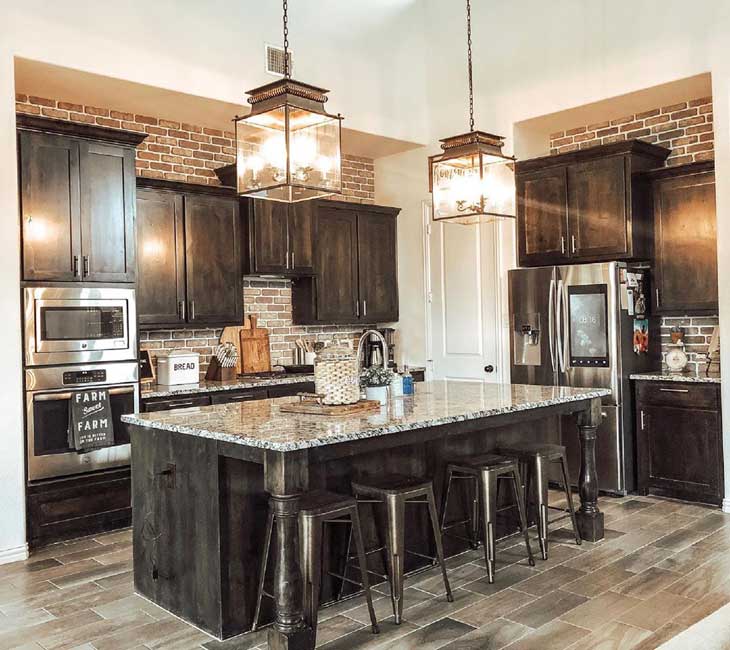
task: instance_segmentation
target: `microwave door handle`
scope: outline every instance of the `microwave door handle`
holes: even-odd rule
[[[551,365],[553,372],[556,370],[555,349],[554,315],[555,307],[555,282],[553,278],[550,281],[548,303],[549,310],[548,317],[548,328],[549,338],[548,342],[549,344]]]

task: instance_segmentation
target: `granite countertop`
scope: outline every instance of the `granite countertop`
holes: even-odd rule
[[[393,399],[377,413],[348,417],[338,417],[284,413],[280,412],[280,404],[297,398],[284,398],[121,416],[124,422],[148,428],[164,430],[254,447],[282,451],[291,451],[487,417],[610,395],[611,390],[545,386],[436,381],[418,384],[415,395]]]
[[[237,379],[226,381],[213,381],[203,380],[198,383],[171,385],[155,384],[142,389],[140,395],[141,399],[146,399],[199,394],[232,390],[239,390],[308,382],[314,382],[314,374],[287,374],[280,377],[257,378],[253,377],[241,377]]]
[[[643,373],[630,374],[631,380],[650,381],[662,381],[686,383],[708,383],[721,384],[721,376],[719,372],[713,371],[707,376],[703,370],[697,373],[693,372],[674,372],[666,370]]]

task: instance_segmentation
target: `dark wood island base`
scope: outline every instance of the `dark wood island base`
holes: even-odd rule
[[[283,650],[309,650],[315,647],[316,632],[303,622],[302,581],[299,560],[299,495],[313,488],[349,493],[351,478],[393,472],[432,477],[440,500],[445,462],[449,458],[486,452],[520,441],[556,442],[558,416],[575,414],[582,447],[578,524],[582,538],[593,542],[603,537],[603,514],[598,510],[595,453],[596,430],[601,416],[602,390],[436,382],[424,384],[417,395],[390,403],[379,415],[353,419],[295,416],[279,412],[280,399],[125,417],[132,441],[134,580],[136,590],[151,601],[217,637],[228,638],[251,629],[267,511],[271,506],[277,521],[272,547],[273,577],[268,615],[274,622],[268,633],[268,647]],[[428,552],[431,543],[425,518],[416,509],[408,515],[409,547]],[[449,542],[446,553],[466,551],[466,543]],[[374,541],[374,521],[364,535]],[[418,558],[413,558],[406,571],[418,567]]]

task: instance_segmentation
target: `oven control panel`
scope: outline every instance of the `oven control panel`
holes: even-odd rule
[[[70,371],[64,372],[62,380],[64,385],[77,384],[96,383],[105,382],[107,377],[106,370],[102,369],[90,370]]]

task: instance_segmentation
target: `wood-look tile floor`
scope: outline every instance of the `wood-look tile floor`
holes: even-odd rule
[[[707,647],[708,634],[712,634],[713,648],[730,648],[730,628],[723,616],[730,608],[730,516],[710,508],[647,497],[627,497],[619,499],[603,498],[600,503],[606,517],[606,540],[577,547],[565,527],[553,531],[549,560],[529,568],[518,536],[499,542],[497,582],[489,586],[480,549],[447,560],[455,602],[446,602],[438,573],[434,568],[406,580],[404,623],[393,625],[386,584],[377,588],[375,607],[381,622],[381,635],[371,635],[365,605],[361,597],[321,609],[317,643],[322,650],[502,650],[652,650],[673,639],[668,648]],[[248,650],[264,646],[266,630],[220,643],[133,593],[130,530],[125,530],[55,545],[35,552],[29,560],[0,566],[0,650]]]

